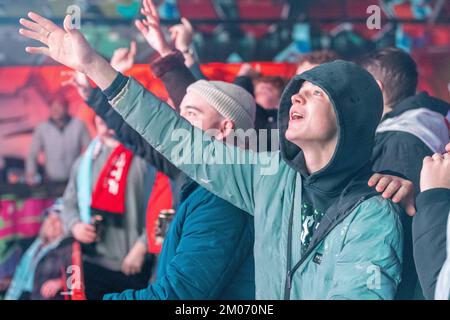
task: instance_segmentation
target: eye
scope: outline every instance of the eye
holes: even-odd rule
[[[318,90],[314,90],[313,93],[313,95],[318,96],[323,96],[323,95],[322,91]]]

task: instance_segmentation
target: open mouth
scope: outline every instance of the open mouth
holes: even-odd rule
[[[300,120],[304,118],[305,117],[301,114],[297,112],[292,112],[290,117],[292,121],[293,120]]]

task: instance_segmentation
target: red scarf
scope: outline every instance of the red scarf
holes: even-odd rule
[[[110,155],[100,174],[93,192],[92,197],[91,208],[101,211],[118,214],[125,214],[125,195],[128,171],[130,167],[133,155],[133,153],[120,144]]]

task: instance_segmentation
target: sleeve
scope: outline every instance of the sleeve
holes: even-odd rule
[[[399,217],[400,210],[396,210],[391,202],[380,197],[374,197],[365,201],[357,207],[353,220],[349,224],[342,249],[337,259],[335,268],[332,288],[327,299],[362,300],[394,299],[401,278],[402,266],[403,236],[402,227]]]
[[[384,148],[382,157],[377,162],[376,171],[388,170],[396,172],[404,176],[414,184],[416,194],[420,193],[420,174],[422,167],[424,157],[432,155],[432,152],[424,143],[414,136],[410,134],[401,132],[395,132],[395,138],[391,138]]]
[[[29,153],[27,157],[26,164],[26,173],[29,174],[36,174],[37,172],[37,163],[39,154],[42,150],[43,148],[43,144],[41,131],[40,126],[38,126],[33,134]]]
[[[156,76],[162,80],[168,92],[178,111],[182,100],[186,94],[186,90],[188,86],[196,81],[196,79],[189,69],[184,65],[184,58],[181,52],[177,50],[166,56],[157,59],[151,63],[151,69]]]
[[[190,72],[191,72],[196,80],[200,80],[205,79],[203,80],[208,80],[206,76],[205,76],[201,70],[200,65],[197,61],[193,64],[193,65],[189,67]]]
[[[248,76],[240,76],[236,77],[233,83],[243,88],[247,91],[253,96],[254,96],[254,87],[252,78]]]
[[[112,105],[129,125],[137,131],[151,145],[172,163],[205,188],[215,194],[247,212],[253,214],[254,208],[254,190],[259,176],[272,174],[278,167],[278,157],[265,154],[263,156],[249,150],[245,150],[217,141],[201,130],[193,126],[175,111],[144,88],[133,79],[124,82],[121,74],[105,92]],[[265,169],[261,164],[262,159],[269,164]]]
[[[218,299],[220,294],[235,275],[242,262],[242,258],[251,254],[252,247],[251,233],[245,231],[249,218],[221,199],[203,201],[202,204],[186,210],[195,213],[187,216],[182,228],[181,239],[177,247],[175,255],[168,263],[165,274],[154,283],[142,290],[128,290],[119,294],[110,294],[103,298],[109,300],[195,300]]]
[[[416,200],[417,212],[413,220],[413,232],[414,258],[419,279],[424,295],[426,299],[434,299],[435,290],[437,278],[446,258],[446,228],[450,210],[450,189],[439,188],[428,190],[419,194]]]
[[[110,129],[114,130],[119,141],[128,147],[134,154],[143,158],[151,165],[168,176],[170,178],[176,180],[179,174],[181,172],[148,143],[146,142],[144,138],[125,122],[118,112],[111,107],[105,95],[98,89],[94,89],[88,100],[86,101],[87,105],[91,107],[98,116],[102,118]]]
[[[69,180],[63,195],[63,209],[61,213],[61,219],[66,233],[70,235],[72,234],[71,231],[73,225],[81,221],[78,207],[77,194],[77,188],[76,183],[79,164],[80,158],[74,163]]]

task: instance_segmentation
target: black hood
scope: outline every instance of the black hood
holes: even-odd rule
[[[370,162],[376,129],[380,121],[383,108],[383,101],[382,94],[375,80],[369,72],[353,63],[339,60],[323,64],[297,76],[290,81],[283,93],[281,100],[278,119],[280,134],[280,146],[282,158],[293,168],[303,176],[304,180],[303,184],[325,192],[339,192],[347,185],[349,181],[363,171],[367,173],[371,166]],[[305,80],[324,89],[334,108],[337,117],[338,133],[337,147],[331,160],[324,168],[310,176],[306,169],[303,152],[300,148],[286,139],[285,134],[288,127],[292,95],[296,94]]]
[[[426,92],[422,92],[416,95],[411,96],[403,100],[394,107],[392,111],[388,113],[384,116],[383,120],[389,118],[395,117],[407,111],[420,108],[426,108],[432,111],[439,113],[445,117],[448,113],[450,109],[450,104],[443,100],[433,97],[429,95]]]

